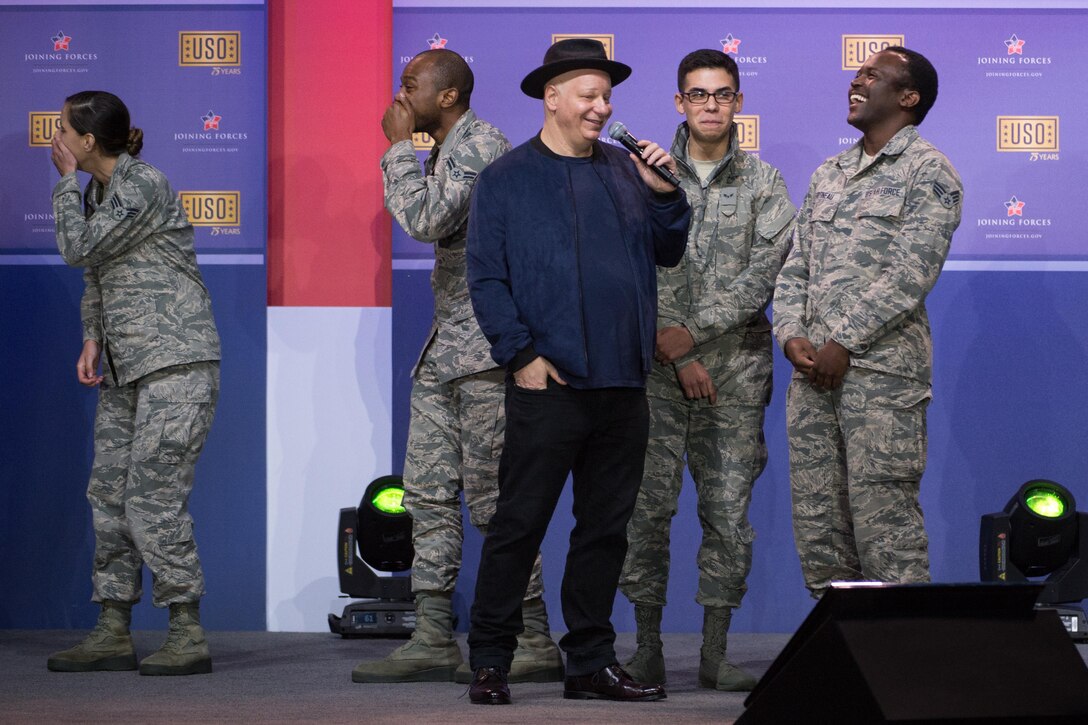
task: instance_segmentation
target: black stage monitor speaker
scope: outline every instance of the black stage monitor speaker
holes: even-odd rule
[[[746,709],[736,725],[880,723],[1088,723],[1088,669],[1054,611],[1037,611],[1033,606],[1043,587],[1039,584],[836,585],[826,592],[745,701]]]

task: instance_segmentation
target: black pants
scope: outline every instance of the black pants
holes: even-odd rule
[[[506,436],[499,469],[499,498],[482,550],[468,641],[472,669],[494,665],[509,670],[521,624],[521,603],[536,556],[569,473],[573,473],[573,512],[576,524],[571,534],[561,593],[563,613],[568,632],[559,643],[567,655],[567,675],[590,674],[616,661],[611,612],[627,546],[626,529],[641,483],[648,432],[648,410],[644,388],[578,390],[550,381],[546,391],[519,389],[508,376],[506,402]]]

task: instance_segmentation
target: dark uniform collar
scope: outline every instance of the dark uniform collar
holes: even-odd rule
[[[708,186],[716,180],[719,175],[725,173],[726,169],[730,169],[733,177],[737,176],[748,161],[748,153],[739,147],[738,137],[735,121],[730,132],[730,141],[728,151],[707,178],[705,185]],[[670,153],[677,163],[691,172],[694,177],[698,180],[698,175],[688,154],[688,146],[690,138],[690,128],[685,120],[678,125]]]
[[[908,125],[899,130],[874,156],[874,160],[882,156],[897,156],[903,153],[919,136],[916,125]],[[859,141],[835,157],[835,162],[840,168],[847,169],[856,168],[862,149],[863,140]]]
[[[446,145],[453,146],[460,142],[461,138],[468,134],[470,128],[477,118],[473,110],[469,108],[462,114],[449,130],[442,145]]]

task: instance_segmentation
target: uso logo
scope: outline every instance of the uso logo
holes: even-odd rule
[[[435,143],[434,139],[428,134],[424,132],[417,132],[412,134],[412,142],[415,151],[428,151],[432,149]]]
[[[195,226],[238,226],[240,222],[240,191],[184,191],[179,193],[180,200],[191,224]]]
[[[553,33],[551,37],[552,44],[562,40],[581,38],[588,38],[600,41],[603,45],[605,50],[606,56],[609,60],[614,60],[614,34],[581,34],[575,33],[573,34]]]
[[[891,46],[905,46],[905,35],[867,35],[843,34],[842,39],[842,70],[858,70],[869,56]]]
[[[750,152],[757,152],[760,148],[760,115],[734,115],[734,126],[736,131],[739,147],[744,150]]]
[[[46,112],[29,112],[29,147],[43,147],[50,146],[54,134],[58,129],[61,122],[61,113],[57,111],[50,111]]]
[[[1059,152],[1059,116],[997,116],[997,152]]]
[[[222,32],[208,31],[179,31],[179,66],[241,66],[240,50],[241,33],[237,31]]]

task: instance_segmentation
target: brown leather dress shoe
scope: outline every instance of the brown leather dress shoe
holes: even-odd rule
[[[612,664],[591,675],[575,676],[568,676],[565,681],[564,699],[602,699],[622,701],[651,701],[665,699],[667,694],[662,686],[636,682],[617,664]]]
[[[474,704],[499,705],[506,705],[511,704],[511,699],[506,672],[498,667],[482,667],[476,669],[469,690],[470,701]]]

